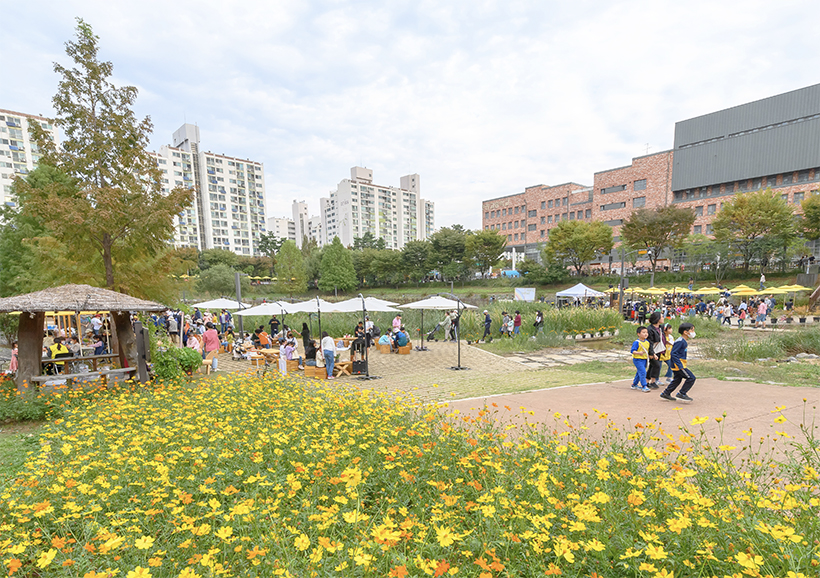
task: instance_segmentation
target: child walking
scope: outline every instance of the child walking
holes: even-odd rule
[[[639,326],[637,330],[637,335],[638,339],[633,342],[631,349],[634,364],[636,368],[636,374],[632,385],[632,389],[644,392],[651,391],[647,384],[646,374],[649,355],[648,329],[643,326]]]
[[[687,401],[692,401],[691,397],[687,395],[689,391],[696,381],[695,375],[686,367],[687,359],[688,340],[694,338],[696,334],[694,327],[691,323],[682,323],[678,330],[681,336],[674,343],[672,347],[670,358],[673,374],[673,380],[660,395],[662,399],[675,401],[675,399]],[[683,385],[675,397],[671,395],[683,381]]]

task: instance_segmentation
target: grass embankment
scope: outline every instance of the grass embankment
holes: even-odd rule
[[[775,464],[753,441],[744,449],[742,465],[732,463],[735,448],[710,446],[695,420],[683,435],[649,424],[629,432],[610,426],[601,441],[558,417],[548,433],[525,426],[513,436],[495,423],[489,410],[478,422],[444,418],[440,409],[417,407],[412,401],[294,380],[221,377],[192,388],[173,387],[111,395],[43,428],[37,450],[2,489],[0,533],[5,568],[20,575],[59,576],[203,577],[208,576],[535,576],[633,576],[816,575],[820,558],[816,546],[820,533],[817,455],[804,442],[788,454],[790,461]]]

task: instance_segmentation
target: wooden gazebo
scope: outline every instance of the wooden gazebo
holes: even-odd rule
[[[137,352],[136,337],[133,331],[129,312],[136,311],[144,312],[165,310],[166,307],[158,303],[136,298],[117,292],[87,285],[70,284],[22,295],[5,298],[0,298],[0,313],[20,312],[18,333],[19,363],[16,381],[18,389],[31,385],[33,377],[40,375],[44,331],[45,313],[53,311],[87,311],[110,312],[112,316],[118,345],[118,353],[121,367],[135,367],[137,363]]]

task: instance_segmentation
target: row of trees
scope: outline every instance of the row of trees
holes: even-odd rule
[[[718,275],[733,262],[738,262],[747,272],[753,263],[765,268],[774,258],[783,263],[801,252],[805,241],[820,239],[820,195],[812,195],[802,201],[802,216],[796,214],[794,206],[789,204],[775,191],[767,189],[734,196],[725,202],[712,223],[714,237],[690,233],[696,217],[693,210],[674,205],[634,211],[621,227],[621,237],[625,253],[633,264],[640,260],[649,260],[653,271],[659,260],[674,250],[683,251],[696,266],[710,263]],[[550,231],[550,237],[542,252],[545,261],[563,266],[572,266],[579,274],[585,266],[597,258],[610,253],[614,245],[611,228],[600,222],[564,221]]]

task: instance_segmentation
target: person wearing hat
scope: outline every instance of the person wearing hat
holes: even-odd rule
[[[491,327],[492,321],[488,310],[484,310],[484,332],[481,340],[484,341],[486,337],[491,335]]]

